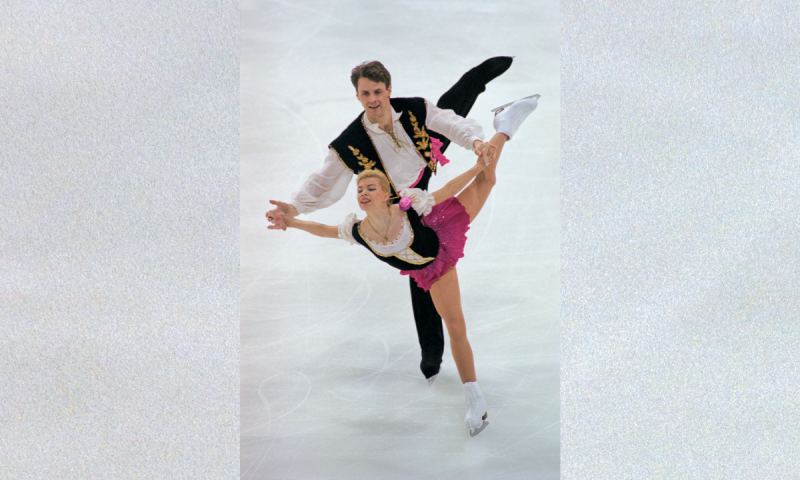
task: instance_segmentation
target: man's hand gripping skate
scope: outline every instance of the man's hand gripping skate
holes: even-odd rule
[[[488,143],[485,143],[479,140],[475,140],[473,144],[475,153],[478,157],[482,158],[485,166],[487,166],[493,162],[496,158],[496,147]]]

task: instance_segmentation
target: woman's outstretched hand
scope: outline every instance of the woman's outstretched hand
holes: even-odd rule
[[[267,212],[266,217],[274,226],[275,220],[278,215],[284,215],[288,217],[294,217],[298,215],[296,208],[292,205],[284,202],[273,200],[269,200],[270,203],[276,206],[276,208]],[[277,228],[271,226],[267,228],[273,229]],[[287,229],[285,225],[282,229],[283,230]]]
[[[272,224],[267,229],[279,229],[284,231],[288,228],[295,228],[312,234],[320,237],[335,238],[339,238],[338,230],[338,226],[334,226],[326,225],[314,222],[296,219],[292,215],[278,211],[272,211],[266,213]]]
[[[289,226],[287,222],[287,218],[283,213],[274,211],[267,212],[267,217],[272,224],[268,226],[268,229],[275,229],[286,230]],[[290,215],[288,219],[291,219]]]

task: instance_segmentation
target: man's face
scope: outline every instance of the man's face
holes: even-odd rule
[[[382,119],[385,119],[386,115],[391,116],[391,108],[389,99],[391,92],[391,87],[387,88],[383,82],[374,82],[364,77],[358,79],[357,90],[357,97],[361,103],[368,117],[371,122],[378,122]]]

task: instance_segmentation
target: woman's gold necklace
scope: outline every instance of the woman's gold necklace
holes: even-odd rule
[[[388,243],[388,231],[391,225],[392,215],[392,210],[390,206],[390,216],[385,233],[384,232],[383,237],[384,243]],[[366,219],[368,223],[374,232],[380,234],[370,221],[369,216],[367,216]]]

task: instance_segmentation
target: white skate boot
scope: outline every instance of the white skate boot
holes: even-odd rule
[[[477,382],[468,382],[464,384],[468,406],[467,412],[464,421],[465,425],[470,429],[470,435],[474,437],[490,424],[486,419],[488,416],[486,403]]]
[[[491,110],[496,113],[493,123],[496,132],[506,134],[511,139],[521,124],[538,106],[539,93],[515,101]]]

